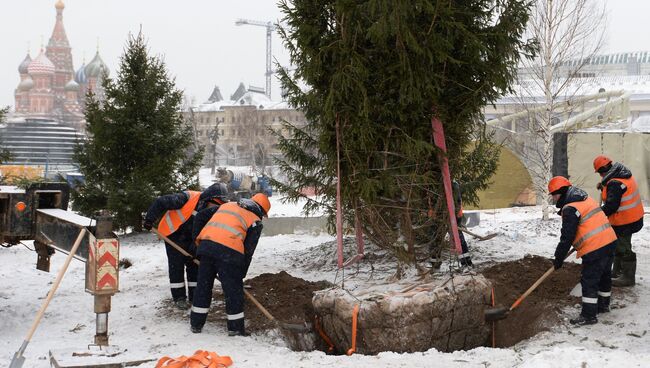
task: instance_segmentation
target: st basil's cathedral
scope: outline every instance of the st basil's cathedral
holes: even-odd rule
[[[54,29],[45,50],[41,49],[37,56],[33,60],[29,53],[18,67],[20,81],[15,91],[15,115],[27,118],[36,118],[75,124],[80,122],[84,119],[83,110],[86,92],[90,90],[100,98],[102,97],[101,80],[104,73],[108,74],[108,69],[97,51],[91,62],[74,71],[71,49],[66,34],[63,22],[63,11],[65,7],[62,0],[58,0],[55,5],[56,13],[56,20]]]

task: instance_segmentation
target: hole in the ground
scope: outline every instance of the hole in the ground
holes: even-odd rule
[[[259,332],[277,328],[287,344],[292,350],[303,351],[318,350],[327,351],[327,347],[324,341],[318,336],[314,326],[314,318],[315,314],[312,300],[314,291],[325,289],[333,285],[325,281],[312,282],[291,276],[285,271],[275,274],[263,274],[246,281],[246,285],[250,286],[249,292],[267,309],[280,324],[280,327],[271,321],[251,303],[247,300],[245,306],[245,313],[247,320],[247,329],[251,332]]]
[[[247,329],[254,334],[272,330],[277,330],[292,350],[319,350],[328,352],[328,346],[315,328],[313,298],[314,292],[326,289],[333,285],[325,281],[311,282],[281,272],[277,274],[263,274],[246,281],[250,292],[278,321],[296,326],[308,326],[304,329],[280,328],[256,308],[254,304],[246,300],[245,309]],[[397,348],[392,351],[421,351],[434,347],[443,352],[482,346],[492,346],[491,325],[482,319],[484,310],[489,307],[489,298],[484,294],[475,297],[467,293],[454,295],[455,291],[439,302],[447,305],[443,307],[434,303],[429,307],[433,317],[423,323],[424,329],[431,329],[432,322],[443,334],[443,342],[435,341],[432,335],[413,333],[414,329],[394,328],[389,332],[394,340],[412,339],[418,341],[429,339],[420,347]],[[579,303],[579,298],[570,296],[571,290],[579,283],[581,265],[567,262],[562,269],[555,272],[516,309],[496,324],[496,347],[509,347],[549,329],[560,321],[562,308]],[[537,256],[527,256],[519,260],[501,263],[476,271],[494,285],[498,305],[508,307],[552,265],[549,259]],[[407,320],[404,313],[409,309],[401,309],[392,321],[385,321],[387,315],[373,315],[366,310],[359,318],[357,345],[372,342],[370,336],[384,334],[382,327],[385,322],[404,327]],[[208,316],[208,323],[225,324],[223,297],[220,287],[216,286],[210,312]],[[329,353],[343,354],[350,344],[350,318],[347,312],[341,323],[346,329],[333,344],[339,346]],[[480,277],[461,276],[465,281],[443,282],[442,289],[452,289],[467,281],[470,288],[486,291],[485,280]],[[415,300],[418,293],[435,291],[436,287],[418,284],[418,287],[397,296]],[[447,323],[449,318],[465,318],[462,334],[458,334],[454,327],[458,321]],[[337,339],[336,332],[327,334],[331,340]],[[470,305],[462,312],[462,300]],[[381,349],[375,352],[370,349],[369,354],[392,349]],[[368,321],[373,319],[376,326],[369,326]],[[488,338],[476,340],[479,335]]]
[[[518,307],[503,320],[496,323],[496,347],[509,347],[549,329],[560,322],[562,309],[580,302],[578,298],[570,296],[570,292],[580,281],[580,264],[566,262],[563,268],[553,274]],[[306,324],[314,326],[312,298],[313,292],[329,287],[328,282],[311,283],[283,272],[278,274],[263,274],[249,281],[253,295],[280,321],[295,324]],[[549,259],[537,256],[527,256],[519,260],[500,263],[479,271],[486,278],[494,285],[498,305],[508,307],[552,265]],[[316,349],[327,352],[328,346],[314,329],[305,334],[287,329],[279,329],[287,343],[294,350]],[[274,325],[250,303],[246,304],[247,324],[253,332],[274,329]],[[490,324],[475,323],[471,321],[465,325],[478,330],[487,328],[491,331]],[[489,332],[483,346],[492,346],[492,336]],[[359,344],[364,332],[363,322],[359,322]],[[467,348],[471,348],[471,344],[467,341],[459,343]],[[455,318],[467,315],[477,316],[469,312],[465,314],[458,313]],[[457,338],[450,332],[449,341]],[[450,350],[454,350],[449,342],[445,342]],[[348,341],[349,335],[341,338]],[[344,353],[344,351],[334,351],[334,353]],[[467,340],[471,333],[464,336]],[[482,308],[490,308],[488,304]],[[479,341],[475,346],[482,345]],[[337,337],[329,336],[332,340]],[[349,324],[349,320],[342,323]]]
[[[575,263],[565,262],[563,267],[552,274],[514,310],[504,319],[496,322],[496,347],[510,347],[541,332],[546,331],[560,322],[562,309],[580,302],[579,298],[571,296],[570,292],[580,281],[581,265]],[[543,257],[528,255],[519,260],[500,263],[483,270],[482,274],[494,285],[497,305],[508,307],[544,274],[552,265],[551,260]],[[486,346],[492,346],[491,337]]]

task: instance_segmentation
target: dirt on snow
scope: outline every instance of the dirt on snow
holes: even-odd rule
[[[510,347],[543,331],[547,330],[561,322],[563,311],[568,306],[579,306],[580,298],[571,296],[570,292],[580,281],[581,264],[565,262],[564,266],[552,274],[512,312],[503,320],[496,322],[496,347]],[[310,282],[293,276],[283,271],[276,274],[265,273],[246,281],[247,289],[278,321],[294,324],[313,324],[314,312],[312,302],[313,292],[333,286],[327,281]],[[528,255],[519,260],[499,263],[476,271],[486,277],[494,286],[497,306],[508,307],[552,266],[551,259]],[[258,333],[271,330],[277,327],[246,298],[245,303],[246,326],[249,332]],[[222,289],[215,285],[212,303],[207,322],[224,326],[226,322]],[[170,303],[161,304],[162,313],[171,317],[179,315]],[[487,347],[492,345],[491,339],[485,343]]]

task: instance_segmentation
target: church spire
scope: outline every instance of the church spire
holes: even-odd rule
[[[69,44],[63,23],[63,11],[65,7],[62,0],[58,0],[55,6],[57,14],[56,17],[56,23],[48,44],[48,48],[51,47],[69,47]]]

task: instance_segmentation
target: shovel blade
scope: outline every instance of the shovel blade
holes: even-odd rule
[[[9,368],[22,368],[26,358],[17,352],[11,361]]]
[[[278,324],[280,328],[292,331],[293,332],[308,332],[313,330],[313,327],[309,325],[305,324],[293,324],[289,323],[279,322]]]
[[[497,307],[495,308],[489,308],[484,311],[484,313],[485,321],[488,322],[501,320],[506,318],[509,311],[509,309],[505,307]]]

